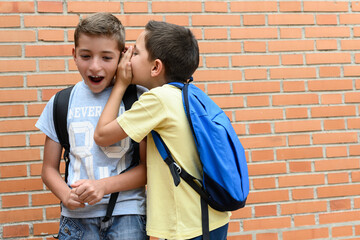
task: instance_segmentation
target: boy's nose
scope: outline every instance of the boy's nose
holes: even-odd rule
[[[99,70],[101,67],[101,65],[99,59],[94,58],[91,62],[90,66],[90,70],[95,71]]]

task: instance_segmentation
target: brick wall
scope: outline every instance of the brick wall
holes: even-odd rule
[[[80,18],[97,11],[111,11],[126,25],[127,43],[132,44],[149,19],[161,20],[190,27],[199,41],[201,53],[201,65],[194,76],[199,85],[228,113],[245,148],[248,156],[251,191],[246,208],[233,212],[229,230],[229,240],[360,239],[360,152],[359,135],[360,69],[357,65],[360,61],[360,1],[133,1],[0,1],[0,226],[0,239],[50,239],[58,230],[59,207],[57,199],[45,188],[40,178],[44,136],[33,126],[49,98],[60,89],[81,80],[71,56],[74,29]]]

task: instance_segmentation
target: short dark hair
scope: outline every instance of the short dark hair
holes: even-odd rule
[[[190,78],[197,68],[199,64],[199,50],[197,41],[191,31],[184,27],[169,23],[150,20],[145,27],[146,34],[145,37],[145,45],[147,52],[148,50],[150,60],[160,59],[165,67],[165,77],[167,82],[171,82],[176,81],[181,82],[185,82]]]
[[[85,34],[91,36],[101,36],[112,37],[117,41],[120,52],[124,51],[125,45],[125,31],[124,27],[119,19],[110,13],[101,12],[92,14],[85,18],[80,21],[76,28],[74,33],[74,37],[75,47],[79,46],[78,45],[79,38],[81,34]]]

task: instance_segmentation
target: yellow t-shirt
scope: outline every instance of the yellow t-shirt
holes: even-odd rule
[[[154,237],[170,239],[187,239],[202,235],[201,218],[200,197],[183,179],[177,188],[174,183],[168,167],[161,157],[150,134],[151,130],[157,131],[161,136],[171,153],[175,161],[190,174],[201,180],[202,170],[200,160],[199,160],[191,130],[188,123],[183,106],[182,99],[181,90],[171,85],[163,85],[165,86],[155,88],[143,94],[137,102],[135,102],[131,109],[123,114],[118,118],[118,122],[125,132],[133,139],[138,142],[147,136],[147,224],[147,234]],[[210,231],[222,226],[229,222],[230,212],[220,212],[209,207],[209,215]]]

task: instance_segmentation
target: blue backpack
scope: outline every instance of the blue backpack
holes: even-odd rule
[[[222,109],[215,104],[204,92],[193,84],[187,83],[171,82],[170,84],[182,89],[182,95],[184,108],[193,134],[200,160],[203,168],[203,179],[196,179],[179,166],[173,159],[169,150],[157,132],[152,131],[152,136],[160,154],[169,167],[176,186],[180,183],[180,177],[188,183],[201,197],[202,220],[203,230],[203,239],[209,239],[207,204],[217,211],[232,211],[244,207],[249,191],[249,179],[246,159],[243,147],[240,142],[237,135],[234,130],[229,119]]]

